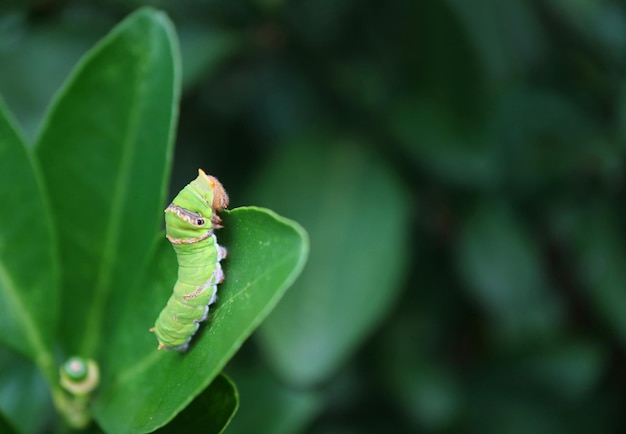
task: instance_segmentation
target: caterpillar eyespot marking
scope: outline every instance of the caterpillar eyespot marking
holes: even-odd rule
[[[207,318],[210,305],[214,303],[217,297],[217,285],[224,280],[224,275],[220,262],[228,253],[223,246],[218,245],[214,230],[222,227],[220,217],[216,213],[228,207],[229,198],[221,183],[215,178],[199,169],[198,177],[182,189],[165,210],[166,236],[176,252],[179,266],[178,277],[171,296],[150,331],[155,333],[158,341],[158,349],[185,351],[201,322]]]

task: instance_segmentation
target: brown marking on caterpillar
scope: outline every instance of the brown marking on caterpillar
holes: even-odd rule
[[[205,286],[200,286],[202,287],[199,287],[194,291],[188,294],[183,295],[183,300],[187,300],[193,298],[194,298],[201,294],[206,288]]]
[[[208,238],[213,235],[213,229],[211,229],[204,234],[199,237],[191,238],[180,239],[174,238],[167,234],[166,233],[166,238],[173,244],[191,244],[199,242],[204,240]]]
[[[183,300],[187,300],[196,297],[202,293],[208,288],[213,288],[214,295],[216,291],[216,285],[222,283],[224,279],[224,274],[219,261],[216,264],[216,268],[208,280],[201,286],[197,288],[192,292],[188,294],[183,295]]]

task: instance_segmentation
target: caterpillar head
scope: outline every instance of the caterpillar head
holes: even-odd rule
[[[205,179],[211,189],[212,193],[212,208],[217,211],[220,211],[228,207],[229,201],[229,197],[221,183],[214,177],[205,173],[202,169],[198,169],[200,177]]]

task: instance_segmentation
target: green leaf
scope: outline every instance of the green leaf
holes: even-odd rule
[[[397,396],[399,405],[405,412],[408,419],[413,421],[415,425],[423,429],[436,430],[442,430],[451,425],[454,421],[461,407],[460,398],[460,386],[448,367],[442,366],[435,361],[425,359],[411,366],[403,365],[396,371],[391,371],[393,387],[393,391]]]
[[[452,365],[447,359],[446,353],[455,340],[463,338],[454,337],[452,331],[461,329],[467,325],[460,323],[463,315],[460,298],[450,290],[437,290],[451,288],[453,277],[446,269],[450,266],[438,257],[420,257],[418,268],[413,271],[425,289],[431,288],[436,290],[414,291],[404,296],[400,308],[394,312],[393,320],[386,324],[385,331],[376,335],[377,350],[372,352],[372,357],[379,367],[377,371],[381,378],[377,379],[399,410],[403,410],[404,415],[417,431],[440,432],[452,426],[462,412],[465,398],[462,384]]]
[[[527,357],[518,357],[520,366],[515,376],[525,378],[528,383],[534,382],[541,385],[545,390],[551,392],[552,396],[568,401],[578,401],[593,396],[593,392],[602,380],[607,364],[607,354],[603,346],[597,342],[579,339],[568,341],[562,341],[540,351],[536,351]]]
[[[0,432],[7,434],[16,434],[19,432],[13,428],[7,420],[2,414],[0,411]]]
[[[203,391],[193,402],[180,413],[175,418],[172,422],[157,431],[160,434],[188,432],[195,431],[206,433],[219,433],[223,432],[236,412],[238,405],[238,394],[234,383],[226,375],[220,375],[213,380],[208,388]]]
[[[533,8],[524,0],[514,0],[503,2],[496,0],[481,0],[470,3],[459,0],[446,0],[465,29],[467,37],[480,57],[483,68],[493,82],[502,82],[530,67],[543,47],[543,35]]]
[[[324,403],[319,392],[312,390],[293,389],[277,381],[269,370],[255,359],[243,362],[238,356],[228,365],[226,370],[237,383],[240,396],[243,403],[228,428],[227,434],[244,434],[256,432],[262,433],[285,434],[304,432],[307,426],[320,411]]]
[[[3,211],[0,216],[0,344],[8,346],[34,360],[45,373],[49,380],[55,376],[54,363],[52,355],[52,342],[58,315],[58,268],[54,251],[54,240],[49,208],[44,196],[41,176],[38,169],[4,106],[0,99],[0,171],[4,180],[0,185],[0,201]]]
[[[486,203],[466,219],[458,245],[457,258],[460,269],[465,279],[467,289],[473,298],[479,303],[494,322],[494,330],[499,337],[504,337],[507,342],[515,344],[525,339],[542,339],[547,336],[554,336],[563,323],[563,313],[560,301],[550,292],[537,240],[521,221],[504,205],[493,203]]]
[[[4,349],[0,349],[0,412],[18,431],[24,433],[40,433],[53,424],[55,415],[48,385],[36,365],[20,356]],[[0,421],[0,433],[6,433]]]
[[[547,0],[545,5],[548,12],[559,26],[566,28],[594,52],[594,55],[599,56],[604,60],[613,63],[619,62],[626,46],[626,37],[623,32],[626,25],[626,15],[622,6],[616,4],[601,2],[572,1],[564,0]]]
[[[513,88],[499,94],[496,102],[492,105],[493,115],[490,116],[489,127],[492,142],[497,146],[497,165],[502,172],[499,179],[498,190],[507,191],[509,195],[519,192],[523,194],[533,191],[544,194],[559,187],[560,183],[570,186],[583,170],[593,176],[607,176],[603,173],[618,172],[621,157],[617,148],[612,152],[610,144],[604,142],[593,119],[571,101],[568,96],[546,90],[536,86],[527,85]],[[595,146],[588,146],[591,141]],[[542,115],[536,116],[539,111]]]
[[[465,402],[463,420],[464,432],[485,434],[516,433],[610,433],[621,431],[615,427],[616,416],[622,412],[621,400],[613,393],[622,394],[619,386],[612,390],[613,386],[598,388],[604,381],[602,372],[605,359],[600,345],[593,341],[586,342],[576,338],[568,342],[564,340],[541,349],[533,348],[530,352],[522,353],[516,351],[505,356],[482,361],[466,376],[465,387],[470,398]]]
[[[336,370],[385,316],[398,296],[404,274],[408,248],[407,230],[410,223],[410,200],[396,177],[379,157],[350,143],[336,142],[326,147],[322,142],[311,141],[285,150],[259,177],[252,198],[302,223],[311,235],[312,251],[310,261],[301,278],[259,330],[259,342],[278,373],[290,382],[306,385],[324,380]]]
[[[218,291],[218,300],[207,321],[193,338],[191,348],[185,353],[170,351],[157,351],[157,339],[148,331],[171,294],[176,278],[176,258],[172,248],[162,235],[156,245],[153,261],[146,270],[144,278],[137,285],[119,293],[116,304],[110,307],[106,341],[107,351],[102,365],[106,367],[101,390],[94,402],[95,418],[107,432],[125,433],[148,432],[164,425],[194,399],[219,373],[245,340],[268,314],[301,271],[308,253],[308,240],[305,232],[295,223],[264,209],[249,207],[223,213],[224,228],[218,232],[218,239],[228,250],[228,257],[223,263],[226,279]]]
[[[600,321],[610,326],[623,343],[626,342],[626,293],[623,288],[626,280],[626,250],[623,245],[625,229],[615,218],[619,213],[616,208],[594,204],[585,211],[577,226],[573,241],[573,247],[575,255],[573,268],[577,276],[583,282],[583,293],[589,303],[589,307]]]
[[[103,14],[97,11],[90,14],[54,14],[54,19],[30,20],[27,11],[12,14],[0,12],[0,92],[5,98],[8,104],[24,129],[26,137],[31,142],[44,115],[48,103],[82,54],[90,48],[111,26],[110,22],[116,18],[109,14]]]
[[[243,45],[240,36],[234,33],[212,28],[204,23],[200,25],[187,22],[185,26],[181,27],[179,31],[181,46],[182,62],[184,66],[183,73],[183,88],[187,89],[196,84],[203,78],[215,72],[227,59],[238,51]]]
[[[59,234],[63,292],[62,296],[61,335],[68,353],[92,358],[96,353],[104,317],[116,290],[125,290],[135,283],[139,275],[137,263],[142,263],[162,222],[162,213],[170,165],[180,83],[178,48],[173,27],[164,14],[146,8],[134,13],[126,19],[85,56],[59,94],[50,109],[36,146],[36,155],[42,166],[56,226]]]
[[[466,125],[467,120],[457,115],[448,108],[428,100],[422,100],[414,97],[404,101],[400,100],[389,113],[391,133],[397,140],[414,164],[434,178],[465,188],[472,187],[489,188],[499,180],[500,173],[496,162],[494,146],[489,137],[477,124]]]

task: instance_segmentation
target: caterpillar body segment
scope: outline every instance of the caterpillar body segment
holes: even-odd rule
[[[178,278],[170,298],[151,329],[155,333],[159,343],[158,349],[186,350],[192,337],[199,327],[199,323],[206,319],[209,311],[209,306],[215,302],[217,295],[217,285],[225,279],[220,261],[226,257],[226,249],[218,244],[213,230],[221,228],[221,220],[217,213],[228,206],[228,197],[221,183],[215,178],[205,174],[200,168],[198,177],[182,189],[172,202],[165,210],[166,236],[172,244],[178,259]]]

